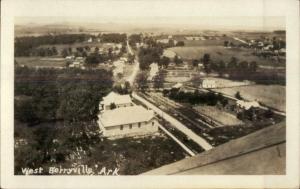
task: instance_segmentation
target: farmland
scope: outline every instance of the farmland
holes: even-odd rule
[[[15,59],[18,65],[22,66],[33,67],[51,67],[58,68],[66,66],[66,63],[64,58],[58,58],[40,57],[15,57]]]
[[[257,100],[262,103],[273,108],[277,109],[281,111],[285,111],[285,107],[286,103],[285,99],[286,91],[285,93],[286,88],[285,86],[275,85],[252,85],[250,86],[244,86],[228,88],[218,89],[214,89],[214,91],[223,93],[228,95],[233,96],[239,91],[242,97],[243,98],[247,100]]]
[[[195,106],[194,109],[198,112],[205,115],[213,118],[218,122],[226,126],[239,125],[243,124],[244,123],[240,120],[236,118],[236,116],[226,112],[219,109],[215,106],[199,105],[200,106]]]
[[[209,53],[211,57],[212,61],[217,62],[221,61],[221,60],[225,62],[229,62],[232,57],[236,57],[239,61],[249,61],[247,62],[255,61],[260,65],[276,67],[280,66],[281,67],[285,66],[285,61],[281,61],[280,63],[275,63],[274,60],[270,59],[265,59],[252,55],[253,50],[247,49],[229,48],[225,48],[222,46],[195,46],[191,47],[186,46],[188,47],[177,47],[169,48],[169,50],[173,51],[185,60],[189,60],[198,59],[202,58],[205,53]]]

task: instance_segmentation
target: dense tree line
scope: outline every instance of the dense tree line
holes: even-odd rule
[[[15,96],[19,96],[24,97],[20,100],[16,100],[15,105],[15,118],[20,121],[30,124],[34,124],[46,121],[51,121],[62,120],[74,122],[94,119],[97,117],[99,100],[112,88],[112,73],[104,70],[92,70],[70,69],[66,70],[44,69],[36,69],[16,67],[15,76]]]
[[[232,57],[228,62],[225,62],[221,60],[218,62],[213,62],[210,56],[210,54],[204,54],[204,56],[199,60],[193,60],[193,65],[198,67],[198,63],[201,62],[203,63],[204,70],[206,73],[215,72],[219,74],[219,76],[223,77],[226,73],[228,75],[229,79],[236,80],[248,80],[256,82],[258,84],[276,84],[285,85],[285,76],[279,74],[275,72],[267,72],[258,70],[258,66],[256,62],[254,61],[249,62],[247,61],[239,61],[236,57]]]
[[[164,96],[168,96],[170,99],[183,103],[189,103],[193,105],[200,104],[204,104],[212,106],[214,106],[218,103],[221,103],[224,107],[228,102],[226,98],[225,98],[220,94],[215,94],[214,92],[202,93],[197,90],[194,92],[187,92],[181,91],[177,89],[173,89],[169,90],[164,90],[163,92]]]
[[[25,37],[19,37],[15,38],[15,44],[14,42],[15,52],[15,56],[29,56],[33,53],[36,48],[42,45],[46,45],[65,44],[72,44],[76,42],[82,42],[87,40],[92,35],[84,34],[61,34],[59,35],[48,35],[33,37],[35,36]]]
[[[58,55],[58,52],[55,46],[51,47],[51,48],[49,47],[45,48],[41,47],[37,48],[33,50],[32,49],[31,55],[36,56],[43,56],[41,57],[48,56],[54,56]]]
[[[163,48],[159,47],[153,47],[143,48],[144,47],[140,48],[138,55],[140,64],[140,68],[141,70],[145,70],[149,69],[149,65],[152,63],[159,63],[161,58],[160,58],[163,52]]]
[[[101,34],[101,36],[100,37],[102,42],[109,43],[122,43],[126,42],[127,36],[126,34],[114,33],[109,33],[107,34]]]
[[[133,34],[129,36],[129,44],[132,48],[136,49],[136,43],[141,43],[142,41],[142,35],[140,34]]]

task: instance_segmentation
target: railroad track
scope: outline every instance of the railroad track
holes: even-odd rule
[[[158,101],[164,105],[169,106],[170,106],[174,109],[171,109],[174,111],[186,119],[187,119],[198,127],[199,123],[206,127],[210,129],[217,127],[223,126],[223,125],[214,121],[210,118],[205,115],[195,112],[189,108],[175,102],[173,102],[167,99],[168,98],[161,99],[161,97],[151,93],[153,95],[149,95],[155,100]],[[205,122],[204,120],[211,120],[210,123]],[[195,119],[196,117],[197,121],[193,121],[192,119]],[[190,116],[187,116],[188,115]]]
[[[149,96],[139,93],[140,97],[141,96],[150,102],[154,104],[158,107],[162,109],[173,116],[181,122],[187,127],[193,131],[200,136],[204,138],[209,141],[207,132],[214,127],[202,121],[200,123],[200,120],[194,121],[190,118],[183,114],[172,106],[170,107],[167,103],[160,99],[161,100],[155,99],[159,101],[159,102],[156,101]],[[166,107],[164,108],[160,107],[162,106]],[[207,134],[202,134],[205,133]]]

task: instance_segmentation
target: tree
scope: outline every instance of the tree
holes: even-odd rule
[[[53,55],[57,55],[58,53],[58,52],[55,46],[53,46],[52,49],[52,53]]]
[[[252,61],[249,66],[250,71],[252,72],[256,72],[257,68],[257,64],[256,61]]]
[[[230,42],[226,40],[225,42],[224,40],[224,47],[228,47],[229,43]]]
[[[128,63],[132,64],[133,63],[134,63],[135,56],[132,54],[128,54]]]
[[[193,67],[198,67],[199,61],[200,60],[194,59],[192,62]]]
[[[184,46],[185,45],[184,41],[178,41],[176,45],[177,46]]]
[[[62,57],[64,57],[64,58],[69,55],[69,53],[67,49],[65,48],[64,48],[61,53]]]
[[[163,88],[164,82],[164,72],[163,70],[159,70],[159,72],[154,78],[154,86],[152,86],[156,89]]]
[[[170,58],[169,58],[165,56],[164,56],[160,59],[159,64],[161,66],[165,66],[163,67],[167,68],[170,62]]]
[[[182,63],[183,61],[176,55],[175,54],[174,61],[176,65],[177,65]]]
[[[227,66],[228,71],[232,73],[234,73],[235,72],[237,68],[237,64],[238,60],[236,57],[232,57],[230,61]]]
[[[113,55],[112,56],[113,48],[110,47],[108,50],[108,55],[109,59],[112,59]]]
[[[235,99],[236,98],[240,100],[244,99],[241,97],[243,96],[241,96],[239,91],[237,91],[235,95]]]
[[[148,75],[147,77],[147,72],[143,71],[144,72],[140,72],[137,76],[136,82],[137,82],[138,89],[141,89],[143,92],[147,87],[148,89],[147,79]]]
[[[249,65],[247,61],[242,61],[241,63],[240,61],[238,68],[239,66],[239,70],[242,75],[244,74],[248,74],[249,69]]]
[[[220,60],[222,61],[219,61],[218,68],[218,72],[221,77],[224,73],[226,68],[224,61]]]
[[[210,72],[210,64],[209,66],[211,59],[210,58],[210,54],[206,53],[204,54],[202,59],[205,72],[208,73]]]
[[[95,47],[94,51],[95,53],[99,53],[99,47]]]

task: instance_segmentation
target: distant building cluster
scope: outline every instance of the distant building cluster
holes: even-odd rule
[[[85,69],[84,63],[85,59],[86,58],[80,57],[76,57],[75,59],[75,56],[67,56],[66,58],[65,56],[65,60],[70,64],[68,66],[71,68],[78,68]]]

